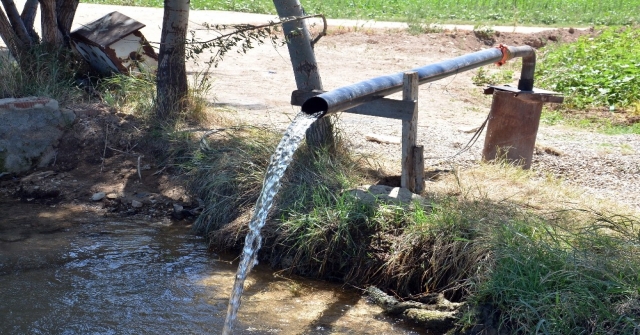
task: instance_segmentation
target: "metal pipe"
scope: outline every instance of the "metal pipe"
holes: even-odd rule
[[[530,91],[533,87],[533,78],[535,67],[535,50],[529,46],[513,47],[505,47],[501,47],[484,50],[410,70],[417,73],[419,84],[435,81],[453,75],[485,65],[498,62],[502,63],[516,57],[523,57],[523,64],[522,73],[519,85],[520,89]],[[321,113],[325,115],[345,110],[382,97],[401,91],[403,87],[404,71],[393,74],[374,78],[333,90],[308,99],[302,105],[302,111],[309,114]]]
[[[519,46],[517,47],[507,47],[509,54],[509,59],[518,58],[522,58],[522,66],[520,79],[518,85],[518,89],[522,91],[532,91],[534,86],[534,76],[536,61],[536,56],[535,51],[532,47],[528,46]]]

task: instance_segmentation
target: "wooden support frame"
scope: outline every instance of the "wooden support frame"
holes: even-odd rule
[[[402,170],[401,179],[401,187],[409,189],[413,193],[419,194],[424,191],[424,146],[417,145],[418,103],[418,93],[419,89],[418,76],[417,72],[406,72],[403,78],[404,82],[403,89],[403,99],[399,100],[384,98],[379,98],[352,108],[342,111],[348,113],[381,117],[400,120],[402,121],[402,155],[401,166]],[[305,91],[297,90],[292,92],[291,101],[292,105],[300,106],[309,98],[323,93],[323,90]]]

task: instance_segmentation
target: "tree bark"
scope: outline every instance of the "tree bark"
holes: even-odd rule
[[[164,0],[164,13],[157,73],[157,104],[156,116],[160,119],[169,119],[174,117],[176,112],[180,111],[183,107],[188,91],[185,58],[185,46],[189,13],[190,0]]]
[[[13,57],[17,59],[19,63],[21,62],[23,53],[26,51],[26,46],[15,33],[4,11],[0,7],[0,36],[9,50]]]
[[[69,44],[69,39],[70,31],[77,8],[80,0],[56,0],[56,7],[58,27],[60,31],[63,36],[65,43]]]
[[[298,90],[306,91],[319,90],[323,89],[321,80],[311,42],[310,34],[304,21],[300,20],[286,23],[283,24],[283,30],[287,39],[287,44]],[[306,136],[307,145],[315,147],[322,146],[332,146],[334,142],[333,131],[333,125],[329,117],[325,117],[317,120],[307,131]],[[273,0],[276,9],[280,18],[293,17],[299,17],[304,15],[301,4],[298,0]]]
[[[29,47],[33,44],[31,38],[25,26],[13,0],[1,0],[4,7],[10,23],[17,37],[21,40],[23,44]]]
[[[41,15],[42,37],[43,43],[49,46],[54,48],[62,46],[64,41],[61,32],[58,27],[58,22],[56,12],[56,4],[55,0],[39,0],[41,9]]]
[[[32,41],[35,43],[39,42],[39,36],[34,29],[34,25],[37,12],[38,4],[38,0],[27,0],[24,6],[23,10],[21,14],[21,18],[26,29],[31,37]]]

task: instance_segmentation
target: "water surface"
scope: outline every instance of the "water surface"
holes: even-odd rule
[[[73,207],[52,207],[0,202],[0,334],[218,334],[222,331],[230,292],[234,280],[237,264],[209,252],[202,238],[191,235],[189,227],[161,221],[147,221],[104,218]],[[259,265],[248,277],[234,334],[416,334],[420,333],[394,319],[382,315],[380,309],[367,303],[357,292],[343,290],[340,286],[317,281],[284,278]]]

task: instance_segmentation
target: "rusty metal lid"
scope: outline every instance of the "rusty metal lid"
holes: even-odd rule
[[[132,33],[146,26],[146,25],[139,22],[127,16],[116,11],[108,14],[97,20],[82,26],[71,33],[71,38],[76,39],[84,40],[87,42],[99,45],[104,48]]]
[[[551,91],[537,88],[535,88],[531,91],[527,91],[519,90],[518,88],[507,85],[491,85],[484,89],[484,94],[492,94],[496,90],[509,92],[514,93],[521,99],[526,100],[549,103],[563,103],[564,99],[561,93]]]

